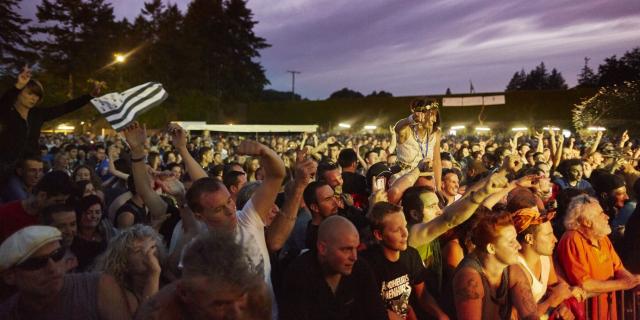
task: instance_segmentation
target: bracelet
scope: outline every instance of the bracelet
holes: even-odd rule
[[[143,156],[139,158],[131,158],[131,162],[133,163],[138,162],[140,162],[144,160],[146,156]]]
[[[482,202],[475,201],[474,196],[476,193],[476,191],[472,191],[469,196],[470,201],[475,204],[477,205],[481,205]]]

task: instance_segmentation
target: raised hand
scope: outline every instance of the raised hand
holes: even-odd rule
[[[167,128],[167,132],[169,133],[172,138],[172,145],[177,149],[186,148],[187,144],[187,132],[179,125],[175,123],[170,123]]]
[[[15,83],[16,88],[20,90],[24,88],[29,81],[30,81],[32,74],[31,70],[28,65],[25,65],[22,70],[18,76],[16,84]]]
[[[142,126],[136,121],[132,123],[123,130],[124,136],[132,151],[140,151],[140,150],[144,151],[144,147],[146,142],[147,137],[146,132],[146,127]]]
[[[535,135],[536,139],[539,140],[543,140],[544,136],[544,132],[537,132],[536,130]]]
[[[488,195],[495,193],[503,189],[508,186],[508,180],[506,177],[506,172],[500,171],[491,175],[482,190]]]
[[[522,168],[523,164],[519,156],[518,155],[510,154],[512,155],[505,156],[500,171],[504,171],[506,173],[516,173]]]
[[[296,158],[295,169],[295,177],[294,181],[301,186],[306,186],[312,181],[317,170],[317,163],[312,159],[307,157],[306,150],[302,150],[297,152]]]

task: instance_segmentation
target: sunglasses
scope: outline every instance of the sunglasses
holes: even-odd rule
[[[52,252],[48,255],[39,257],[33,257],[26,260],[18,265],[17,264],[17,268],[30,271],[41,269],[47,265],[50,259],[55,262],[59,262],[65,256],[66,250],[62,247]]]

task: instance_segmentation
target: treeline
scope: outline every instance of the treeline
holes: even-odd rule
[[[175,4],[166,4],[159,0],[150,0],[133,21],[115,19],[113,6],[105,0],[43,0],[37,6],[36,21],[30,21],[17,14],[18,0],[2,0],[0,4],[0,66],[3,75],[13,77],[22,66],[27,64],[36,66],[36,77],[44,81],[49,92],[58,92],[68,96],[83,94],[89,80],[107,80],[107,91],[117,91],[148,81],[161,82],[170,93],[175,106],[179,107],[175,100],[177,96],[187,103],[199,104],[208,111],[214,107],[233,109],[233,104],[258,98],[268,81],[259,60],[260,50],[269,47],[266,40],[256,35],[253,30],[256,23],[244,0],[192,0],[184,14]],[[121,63],[113,62],[115,53],[123,54],[126,60]]]
[[[626,81],[631,81],[640,80],[640,47],[638,47],[626,52],[620,59],[615,55],[607,58],[598,67],[596,73],[589,65],[590,58],[586,57],[584,60],[584,65],[579,74],[577,80],[579,88],[596,88],[621,84]],[[538,66],[526,73],[524,68],[514,74],[506,87],[506,91],[535,90],[566,90],[568,87],[561,73],[554,68],[549,73],[543,61]]]

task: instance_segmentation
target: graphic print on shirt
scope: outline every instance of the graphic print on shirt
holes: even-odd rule
[[[389,281],[383,281],[381,285],[381,296],[388,310],[392,310],[406,319],[409,309],[409,298],[412,290],[410,282],[409,275],[406,274]]]

